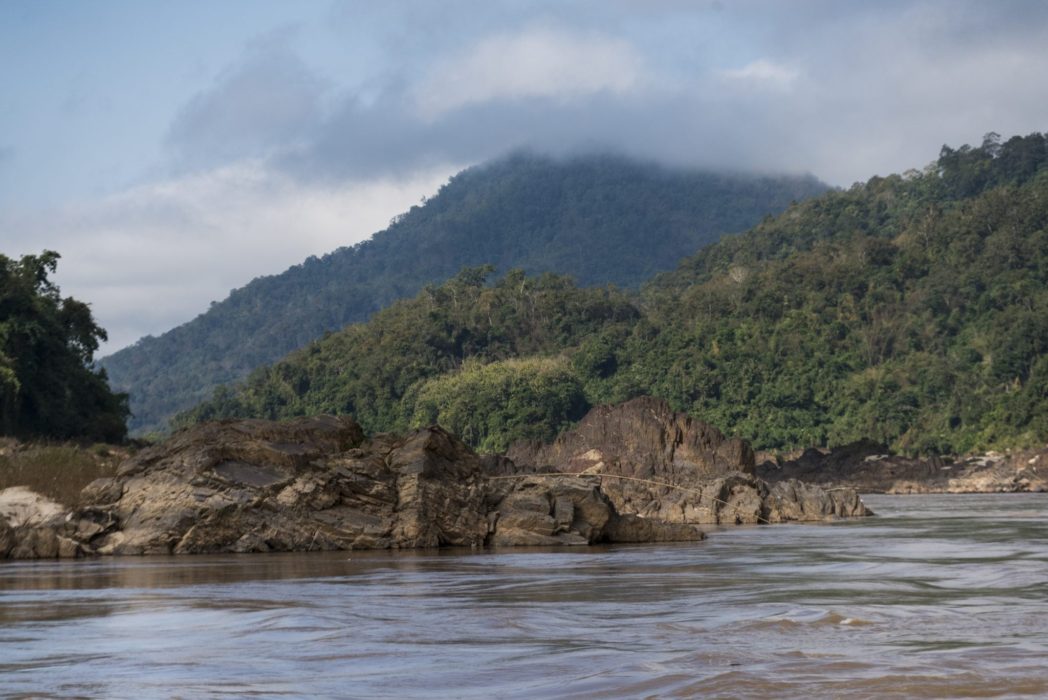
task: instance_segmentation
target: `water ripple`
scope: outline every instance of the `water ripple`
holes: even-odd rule
[[[697,697],[1014,697],[1048,695],[1042,667],[1048,648],[1048,626],[1042,614],[1048,587],[1048,495],[868,497],[879,518],[828,524],[714,529],[705,543],[560,550],[381,552],[16,563],[0,566],[0,688],[6,697],[455,697],[470,698]]]

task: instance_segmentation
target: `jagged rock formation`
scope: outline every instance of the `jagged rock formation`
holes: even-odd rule
[[[889,454],[885,447],[871,441],[861,441],[830,450],[809,449],[789,459],[782,460],[766,459],[755,470],[761,478],[773,483],[796,479],[826,488],[847,487],[866,493],[977,493],[1048,492],[1048,448],[1004,454],[995,452],[958,458],[946,457],[912,458]]]
[[[684,414],[674,412],[665,401],[648,397],[640,397],[615,406],[600,406],[590,411],[574,429],[562,435],[553,444],[515,443],[506,454],[509,459],[520,465],[554,465],[563,471],[595,473],[611,470],[615,473],[634,476],[685,474],[693,478],[717,478],[736,471],[752,473],[754,469],[754,455],[748,444],[739,439],[728,439],[716,428]]]
[[[854,490],[847,489],[828,491],[790,480],[773,486],[755,477],[754,453],[743,440],[726,438],[719,430],[689,416],[675,412],[663,401],[644,396],[616,406],[594,408],[575,429],[560,436],[552,445],[517,443],[506,454],[517,465],[561,473],[602,475],[601,486],[619,512],[674,523],[757,523],[859,516],[870,514]]]
[[[714,428],[671,412],[658,402],[644,400],[592,413],[577,432],[530,454],[558,455],[566,461],[551,473],[502,456],[478,456],[460,440],[436,426],[401,436],[383,434],[367,439],[353,419],[324,416],[281,422],[254,420],[209,423],[185,430],[125,461],[116,476],[94,480],[83,489],[79,505],[71,509],[38,499],[30,491],[11,489],[0,493],[0,559],[111,554],[171,554],[465,546],[582,545],[600,542],[696,541],[704,536],[697,524],[773,522],[868,514],[857,497],[792,483],[770,486],[752,476],[753,454],[744,442],[727,440]]]

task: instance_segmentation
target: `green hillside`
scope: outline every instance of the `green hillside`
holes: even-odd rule
[[[528,278],[517,272],[486,288],[475,270],[309,346],[181,417],[183,422],[226,415],[281,417],[316,411],[351,412],[370,430],[394,429],[438,419],[483,448],[498,449],[514,438],[550,436],[591,405],[650,393],[768,449],[834,445],[871,437],[908,452],[957,452],[1048,441],[1048,148],[1042,134],[1000,141],[992,134],[978,148],[943,149],[940,159],[923,170],[885,177],[800,203],[745,233],[710,246],[652,281],[634,301],[615,291],[579,289],[559,277]]]
[[[309,260],[278,275],[256,279],[190,322],[157,337],[149,337],[100,361],[116,389],[131,393],[132,429],[139,432],[163,428],[170,416],[210,396],[215,387],[237,379],[334,329],[365,319],[396,300],[416,294],[425,284],[447,280],[465,266],[492,264],[500,271],[518,267],[532,273],[550,271],[571,275],[581,286],[607,283],[633,288],[657,272],[672,269],[680,258],[728,233],[747,229],[769,213],[781,212],[789,203],[826,191],[826,187],[812,177],[760,177],[667,169],[611,156],[588,157],[562,161],[526,155],[518,155],[457,174],[435,197],[403,214],[369,241]]]
[[[499,444],[511,437],[552,437],[558,428],[580,418],[589,407],[581,390],[570,386],[573,369],[558,362],[503,362],[519,357],[555,356],[576,347],[582,340],[612,327],[627,331],[637,323],[639,312],[622,293],[610,288],[579,288],[566,278],[548,274],[535,278],[514,270],[490,286],[485,284],[493,268],[468,268],[443,285],[428,287],[411,300],[400,301],[377,313],[368,323],[356,324],[313,343],[271,366],[259,369],[234,390],[220,386],[212,400],[179,417],[180,424],[222,417],[256,417],[279,418],[316,413],[351,413],[367,432],[401,430],[414,423],[440,422],[456,432],[470,435],[475,444]],[[453,404],[458,396],[492,407],[493,403],[519,404],[520,417],[489,425],[490,414],[472,416],[485,425],[468,426],[440,414],[441,404]],[[430,381],[443,377],[446,386],[436,387]]]

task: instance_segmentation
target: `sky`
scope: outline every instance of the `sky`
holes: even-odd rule
[[[1039,0],[441,0],[295,0],[68,1],[64,0],[0,0],[0,252],[10,258],[51,248],[62,255],[56,280],[64,293],[87,302],[110,337],[102,355],[189,320],[258,275],[276,274],[305,258],[364,240],[464,168],[521,148],[560,156],[606,150],[676,166],[812,174],[837,187],[929,164],[943,145],[979,144],[988,131],[1007,136],[1048,130],[1048,4]]]

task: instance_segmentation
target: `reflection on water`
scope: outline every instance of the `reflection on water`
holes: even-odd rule
[[[0,565],[0,695],[9,696],[142,698],[180,696],[499,697],[935,697],[1048,695],[1044,659],[1048,653],[1048,495],[869,497],[865,499],[880,517],[829,524],[747,527],[717,530],[704,543],[555,550],[381,552],[121,559]]]

